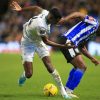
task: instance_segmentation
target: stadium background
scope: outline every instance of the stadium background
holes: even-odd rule
[[[30,10],[30,12],[19,12],[13,11],[9,9],[8,13],[6,14],[4,18],[0,23],[0,53],[19,53],[20,49],[20,44],[19,46],[20,39],[22,35],[23,24],[30,18],[34,15],[33,14]],[[91,15],[100,21],[100,10],[99,8],[100,4],[100,0],[68,0],[17,0],[22,7],[33,5],[37,5],[41,6],[41,7],[49,10],[50,8],[55,6],[59,7],[63,15],[64,16],[65,16],[75,11],[79,11],[86,14]],[[92,55],[100,55],[100,32],[98,31],[99,33],[97,37],[91,42],[90,41],[88,46],[87,44],[88,49]],[[56,42],[56,37],[58,34],[63,32],[68,29],[75,24],[77,20],[73,21],[73,20],[68,23],[67,23],[66,27],[58,27],[60,28],[54,27],[52,25],[51,31],[54,33],[50,35],[50,38],[51,40]],[[59,32],[59,28],[61,31]],[[95,48],[92,47],[96,46],[95,47]]]
[[[23,87],[19,87],[17,81],[23,70],[20,54],[8,54],[11,53],[20,53],[20,44],[19,46],[21,35],[22,37],[22,26],[29,18],[33,16],[31,12],[17,12],[9,10],[2,21],[0,23],[0,100],[64,100],[61,96],[59,92],[58,95],[54,97],[47,97],[43,95],[43,89],[44,85],[48,83],[52,83],[56,85],[50,74],[47,71],[42,62],[37,55],[35,56],[33,66],[34,66],[33,70],[33,75],[31,79],[26,81],[25,85]],[[21,6],[38,5],[44,8],[49,9],[53,6],[58,6],[60,9],[63,15],[65,16],[69,14],[74,11],[79,11],[93,16],[99,20],[100,23],[100,0],[30,0],[17,0],[20,4]],[[84,59],[87,66],[87,70],[79,86],[74,92],[79,96],[79,100],[100,100],[100,65],[96,66],[88,59],[83,56],[83,60]],[[51,52],[51,58],[52,62],[59,72],[62,79],[63,84],[65,85],[69,73],[73,65],[66,63],[66,61],[61,53],[62,52]],[[99,36],[94,39],[94,40],[89,42],[90,50],[89,50],[91,54],[96,55],[95,57],[100,61],[100,36]],[[56,35],[59,34],[59,30],[55,27],[52,26],[52,30],[51,31],[55,34],[50,34],[54,36],[49,37],[54,41],[56,41]],[[76,22],[72,21],[66,25],[68,26],[63,28],[59,27],[60,28],[62,32],[68,29],[76,23]],[[76,100],[78,99],[74,99],[72,100]],[[5,54],[2,53],[7,53]]]

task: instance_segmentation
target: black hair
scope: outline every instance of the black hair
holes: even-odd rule
[[[54,7],[50,9],[50,14],[52,14],[53,18],[56,19],[61,19],[62,16],[58,8]]]

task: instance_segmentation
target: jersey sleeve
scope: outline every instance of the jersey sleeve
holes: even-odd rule
[[[97,20],[91,16],[86,15],[84,19],[84,22],[88,23],[94,26],[98,26],[98,24],[99,24]]]
[[[47,16],[49,13],[49,11],[48,11],[44,9],[43,9],[40,15],[38,16],[43,17],[47,17]]]

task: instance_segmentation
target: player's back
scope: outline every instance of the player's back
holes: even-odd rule
[[[91,34],[92,36],[93,34],[97,29],[98,28],[98,24],[97,20],[93,19],[91,22],[88,18],[88,16],[85,16],[87,17],[83,20],[85,21],[81,21],[66,32],[62,35],[64,36],[71,41],[72,41],[77,47],[79,43],[80,44],[82,42],[87,40],[89,36],[90,38]]]

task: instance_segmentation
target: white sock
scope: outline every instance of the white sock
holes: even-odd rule
[[[25,73],[25,71],[24,71],[21,76],[22,77],[26,78]]]
[[[54,69],[54,72],[52,74],[53,77],[57,83],[60,88],[64,86],[63,85],[59,74],[56,69],[55,71]]]
[[[69,93],[73,93],[73,90],[72,90],[67,87],[65,87],[66,92]]]
[[[60,76],[56,69],[55,69],[53,73],[51,73],[56,82],[60,89],[60,91],[63,96],[66,95],[67,95],[67,94],[62,83]]]

